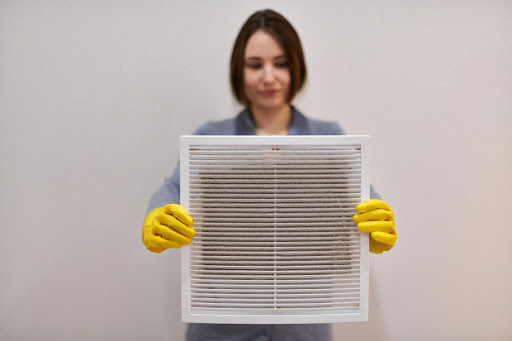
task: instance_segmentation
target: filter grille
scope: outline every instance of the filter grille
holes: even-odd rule
[[[193,218],[196,235],[188,248],[186,264],[186,312],[191,316],[214,316],[209,322],[238,323],[236,316],[253,316],[246,323],[261,323],[270,319],[262,317],[272,315],[272,323],[287,323],[285,316],[360,314],[361,296],[361,236],[352,220],[355,208],[362,198],[362,165],[361,144],[337,144],[309,145],[279,144],[230,145],[192,144],[187,147],[186,181],[188,185],[187,209]]]

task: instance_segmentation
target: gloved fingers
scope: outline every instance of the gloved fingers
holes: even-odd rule
[[[152,252],[156,253],[160,253],[166,250],[165,249],[165,248],[149,246],[146,245],[147,249]]]
[[[376,241],[372,238],[370,238],[369,241],[369,251],[373,253],[377,253],[380,254],[386,251],[388,251],[393,247]]]
[[[397,238],[397,234],[392,234],[379,231],[376,231],[371,233],[371,238],[380,243],[393,247],[395,243]]]
[[[396,233],[394,226],[394,221],[364,221],[357,224],[357,226],[359,231],[364,232],[371,233],[377,231],[385,232],[393,234],[397,234]]]
[[[363,213],[376,209],[392,210],[391,209],[387,203],[382,200],[378,199],[371,199],[359,204],[356,206],[356,210],[361,213]]]
[[[186,244],[190,244],[191,240],[190,238],[172,229],[167,226],[161,224],[157,224],[154,230],[154,234],[161,237],[165,240],[175,242],[181,245]]]
[[[369,250],[373,253],[382,253],[391,249],[394,245],[397,238],[394,223],[394,216],[392,211],[387,203],[379,199],[370,199],[356,206],[356,210],[360,213],[353,215],[353,221],[358,223],[358,231],[370,233],[369,244]]]
[[[369,241],[369,251],[373,253],[382,253],[376,244],[376,241],[372,238],[370,236]]]
[[[168,214],[160,214],[155,220],[162,224],[167,226],[170,228],[175,230],[184,235],[189,237],[193,237],[195,234],[195,230],[191,227],[185,224],[173,216]]]
[[[163,207],[163,209],[165,213],[173,216],[186,225],[191,225],[193,224],[193,220],[183,206],[176,204],[167,204],[167,205]]]
[[[159,253],[169,248],[180,248],[181,246],[180,244],[172,241],[167,240],[161,237],[156,235],[152,235],[150,239],[145,243],[148,250],[152,251],[153,252]]]
[[[394,220],[394,216],[392,211],[390,211],[382,209],[373,209],[375,210],[368,211],[368,212],[355,214],[353,217],[353,221],[357,223],[364,221],[392,221]]]
[[[161,212],[161,208],[155,208],[146,215],[143,222],[142,236],[143,242],[145,234],[151,230],[154,222],[155,217]]]

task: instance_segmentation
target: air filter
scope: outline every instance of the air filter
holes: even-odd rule
[[[358,232],[352,218],[357,204],[369,198],[369,136],[181,136],[181,202],[193,218],[196,234],[191,244],[182,247],[182,313],[184,322],[209,323],[280,324],[349,322],[367,320],[368,300],[368,235]]]

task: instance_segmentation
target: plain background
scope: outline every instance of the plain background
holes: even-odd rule
[[[283,13],[297,29],[303,42],[310,75],[307,86],[294,103],[310,117],[335,120],[350,134],[371,134],[372,183],[394,210],[399,237],[395,249],[384,255],[371,255],[370,312],[367,323],[335,324],[335,340],[512,340],[512,291],[510,195],[512,188],[512,1],[400,1],[396,0],[344,1],[112,1],[0,1],[0,340],[184,340],[185,325],[180,322],[179,252],[149,253],[141,243],[141,225],[151,193],[170,175],[178,159],[179,134],[191,134],[202,122],[233,117],[240,108],[231,97],[228,80],[229,55],[236,35],[245,19],[255,10],[270,7]]]

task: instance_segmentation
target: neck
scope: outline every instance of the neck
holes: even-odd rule
[[[292,116],[291,106],[288,104],[280,108],[274,108],[270,110],[267,110],[263,108],[250,107],[252,113],[255,125],[255,131],[256,135],[288,135],[288,130]]]

